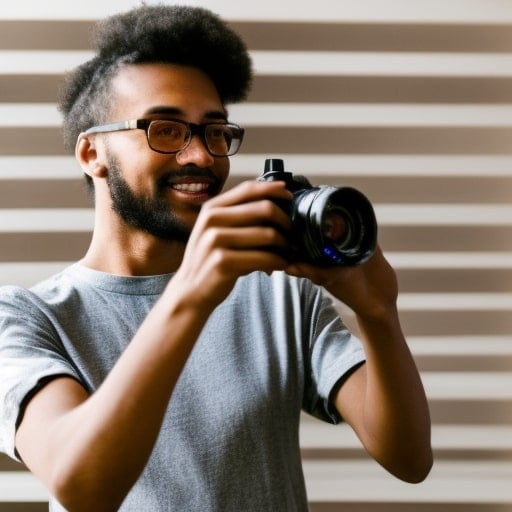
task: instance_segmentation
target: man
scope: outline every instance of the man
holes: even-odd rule
[[[144,6],[107,20],[98,31],[98,55],[71,74],[61,101],[65,139],[72,146],[94,192],[96,219],[90,247],[81,261],[30,290],[7,286],[0,293],[0,394],[4,405],[0,422],[0,449],[24,463],[50,489],[52,511],[299,511],[308,510],[297,436],[301,409],[333,424],[343,419],[353,427],[370,455],[397,477],[414,483],[424,479],[432,466],[429,413],[421,381],[401,331],[396,308],[396,276],[379,249],[366,264],[349,268],[313,266],[284,260],[291,220],[276,203],[293,197],[282,182],[248,181],[221,194],[229,169],[229,156],[237,152],[244,130],[229,122],[225,104],[244,99],[251,79],[250,59],[242,42],[222,21],[206,10],[186,7]],[[352,308],[362,329],[361,343],[346,330],[318,284]]]

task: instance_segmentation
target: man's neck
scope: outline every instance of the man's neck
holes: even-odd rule
[[[182,242],[161,240],[145,233],[123,233],[122,237],[118,234],[111,236],[95,231],[88,250],[82,261],[82,264],[93,269],[112,274],[131,276],[158,275],[175,272],[181,263],[186,245]]]

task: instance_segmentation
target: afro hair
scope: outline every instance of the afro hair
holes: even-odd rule
[[[112,16],[98,23],[93,43],[96,50],[96,56],[76,69],[68,75],[60,94],[59,109],[64,117],[63,133],[66,147],[72,150],[80,133],[95,124],[105,122],[102,118],[108,105],[108,93],[111,80],[121,65],[143,63],[170,63],[196,67],[206,73],[214,83],[223,103],[235,103],[246,99],[251,84],[252,74],[251,61],[246,47],[239,35],[215,14],[204,8],[185,6],[153,5],[143,5],[127,12]]]

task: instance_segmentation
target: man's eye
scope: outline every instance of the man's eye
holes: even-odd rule
[[[211,129],[209,135],[213,138],[221,138],[225,136],[225,130],[219,127],[215,127]]]
[[[179,128],[171,126],[167,126],[169,127],[162,127],[159,131],[159,135],[169,137],[176,138],[180,137],[183,131]]]
[[[151,135],[154,137],[172,139],[179,139],[183,138],[186,131],[185,127],[177,124],[167,123],[159,123],[157,122],[152,124],[151,129]]]

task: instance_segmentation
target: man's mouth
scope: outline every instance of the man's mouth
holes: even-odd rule
[[[220,188],[221,184],[215,174],[209,169],[200,169],[193,167],[186,167],[177,171],[161,176],[159,185],[161,190],[167,189],[171,189],[184,194],[197,195],[216,194]]]
[[[192,183],[177,183],[171,184],[171,188],[181,192],[194,193],[198,193],[207,192],[210,187],[210,183],[200,182],[194,182]]]

